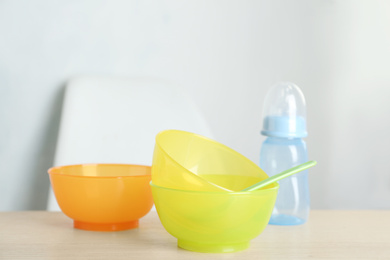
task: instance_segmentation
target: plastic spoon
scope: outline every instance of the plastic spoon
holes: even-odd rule
[[[317,163],[316,161],[309,161],[307,162],[299,165],[284,171],[278,174],[268,178],[251,186],[244,189],[241,191],[254,191],[262,188],[268,185],[285,178],[302,171],[311,167],[315,166]]]

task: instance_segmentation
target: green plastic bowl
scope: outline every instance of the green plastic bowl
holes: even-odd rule
[[[233,252],[244,250],[249,247],[249,241],[258,236],[264,229],[268,223],[274,206],[279,186],[277,183],[271,184],[266,188],[261,190],[246,192],[212,192],[180,190],[163,187],[155,185],[151,182],[152,192],[155,205],[161,222],[166,230],[173,236],[177,238],[179,247],[191,251],[212,253]]]

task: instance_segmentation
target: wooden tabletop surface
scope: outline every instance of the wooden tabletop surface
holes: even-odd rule
[[[25,259],[53,259],[57,260],[66,259],[84,260],[91,259],[97,260],[104,259],[179,259],[183,260],[198,259],[390,259],[390,211],[319,211],[313,210],[307,223],[300,226],[280,226],[268,225],[264,232],[252,241],[249,249],[235,253],[215,254],[195,253],[178,248],[176,239],[167,233],[161,224],[156,213],[152,211],[140,221],[140,227],[132,230],[116,232],[97,232],[78,230],[73,228],[71,219],[59,212],[32,211],[20,212],[0,212],[0,260]]]

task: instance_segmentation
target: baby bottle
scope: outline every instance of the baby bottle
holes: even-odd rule
[[[270,176],[272,176],[297,165],[308,161],[307,151],[305,142],[302,138],[307,137],[306,124],[306,110],[305,99],[303,94],[299,87],[292,83],[286,82],[281,82],[270,89],[265,98],[263,113],[263,127],[261,134],[268,137],[262,144],[260,155],[260,167]],[[310,199],[308,183],[308,170],[306,170],[279,181],[280,186],[275,206],[269,223],[277,225],[297,225],[305,223],[308,218],[310,206]]]

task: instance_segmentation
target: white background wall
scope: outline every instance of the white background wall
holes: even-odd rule
[[[262,139],[260,135],[263,99],[268,89],[276,82],[282,80],[293,81],[301,87],[306,97],[308,109],[308,139],[309,157],[318,161],[318,165],[310,173],[312,208],[362,209],[375,208],[390,208],[390,139],[388,135],[390,122],[390,1],[301,0],[226,1],[129,1],[125,0],[109,1],[84,0],[50,1],[9,0],[0,2],[0,210],[45,209],[49,182],[46,170],[52,165],[64,85],[69,78],[79,75],[142,76],[162,77],[180,83],[193,98],[206,117],[217,140],[235,149],[257,163]]]

